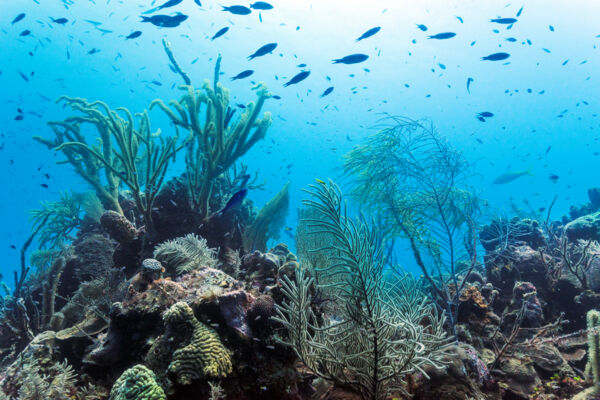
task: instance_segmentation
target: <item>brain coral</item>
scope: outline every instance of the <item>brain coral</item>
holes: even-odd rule
[[[110,394],[110,400],[166,400],[166,396],[162,388],[156,382],[154,373],[143,365],[139,364],[127,370],[118,378],[113,387]]]
[[[163,317],[166,324],[176,329],[187,324],[192,330],[192,335],[189,344],[180,348],[173,353],[173,357],[168,369],[169,374],[175,376],[178,383],[182,385],[191,384],[193,380],[205,378],[219,378],[227,376],[232,370],[232,366],[229,353],[222,344],[216,332],[196,319],[190,306],[184,302],[178,302],[165,312]]]

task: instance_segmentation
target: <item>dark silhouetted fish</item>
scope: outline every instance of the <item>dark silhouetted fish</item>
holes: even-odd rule
[[[194,1],[197,5],[201,7],[202,5],[200,1],[201,0],[194,0]]]
[[[517,39],[513,37],[508,37],[510,38],[506,38],[505,40],[511,42],[516,42],[517,40]]]
[[[510,54],[502,52],[498,52],[500,53],[494,53],[484,57],[482,57],[482,60],[495,61],[505,60],[506,59],[510,57]]]
[[[556,31],[555,30],[555,28],[551,25],[549,25],[549,30],[552,32]]]
[[[374,35],[380,31],[381,29],[382,28],[378,26],[370,29],[363,33],[360,37],[356,39],[357,42],[364,39],[368,38]]]
[[[156,15],[149,17],[141,16],[143,22],[149,22],[154,25],[160,27],[176,27],[180,25],[184,21],[188,18],[188,16],[180,13],[178,13],[174,16],[162,15]]]
[[[22,114],[18,114],[14,119],[16,121],[20,121],[24,119],[24,116]]]
[[[490,23],[491,22],[502,24],[512,24],[518,21],[516,18],[498,18],[494,19],[490,19]]]
[[[470,95],[470,85],[474,80],[473,78],[469,77],[467,81],[467,90]]]
[[[101,50],[99,50],[95,48],[94,48],[89,51],[88,52],[89,55],[92,55],[97,53]]]
[[[250,8],[257,10],[268,10],[273,9],[273,6],[270,4],[266,2],[260,1],[258,1],[250,5]]]
[[[523,10],[524,6],[522,6],[518,11],[516,15],[516,17],[520,17],[521,14]]]
[[[210,39],[213,40],[222,36],[229,30],[229,27],[225,27],[221,29]]]
[[[219,216],[223,215],[228,212],[236,209],[240,207],[242,203],[248,192],[248,189],[245,188],[232,195],[227,203],[218,213]]]
[[[247,15],[251,13],[251,9],[248,8],[244,6],[239,5],[235,5],[233,6],[225,7],[224,5],[222,11],[226,11],[237,15]]]
[[[304,80],[310,75],[310,71],[301,71],[301,72],[294,76],[291,80],[284,84],[284,87],[290,86],[291,85],[296,84]]]
[[[23,37],[26,36],[30,35],[31,33],[31,31],[29,30],[25,30],[21,32],[19,36]]]
[[[494,114],[490,112],[484,111],[485,112],[478,113],[478,115],[485,118],[489,118],[494,116]]]
[[[465,22],[463,20],[460,16],[456,16],[457,19],[461,24]]]
[[[513,181],[521,177],[526,175],[533,176],[533,174],[528,170],[524,171],[509,171],[502,174],[497,177],[493,182],[493,184],[505,184]]]
[[[142,33],[141,31],[134,31],[126,37],[126,41],[128,39],[134,39],[139,37],[143,34]]]
[[[429,36],[428,39],[435,39],[439,40],[448,39],[456,36],[456,33],[452,32],[444,32],[442,33],[437,33],[439,34]]]
[[[299,64],[297,66],[298,68],[302,68],[306,67],[306,64],[304,63]]]
[[[232,82],[234,80],[243,79],[248,77],[252,75],[255,72],[252,70],[244,70],[235,76],[231,78]]]
[[[422,24],[417,24],[417,28],[424,32],[428,30],[427,26],[426,26]]]
[[[177,5],[179,4],[184,0],[168,0],[168,1],[158,6],[147,11],[143,12],[143,14],[149,14],[162,9],[172,7]]]
[[[334,64],[336,63],[349,64],[353,64],[363,62],[367,60],[368,56],[364,54],[355,54],[349,55],[339,59],[336,59],[332,60]]]
[[[21,13],[15,17],[12,22],[12,24],[14,24],[24,19],[26,15],[25,13]]]
[[[261,47],[252,54],[252,55],[248,56],[248,60],[251,60],[257,57],[263,56],[270,53],[277,47],[277,43],[270,43]]]
[[[62,25],[67,23],[68,21],[68,19],[66,18],[61,18],[55,19],[51,18],[53,23],[59,24]]]
[[[334,88],[332,85],[331,87],[329,87],[324,91],[320,97],[321,97],[321,98],[326,96],[333,92]]]

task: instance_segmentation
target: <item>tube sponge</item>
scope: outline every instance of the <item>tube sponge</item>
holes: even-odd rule
[[[110,400],[166,400],[166,396],[162,388],[156,382],[154,373],[144,365],[138,364],[124,372],[117,380],[111,390],[110,396]]]
[[[163,316],[165,323],[178,330],[186,326],[192,329],[192,335],[189,344],[176,350],[173,354],[172,360],[168,367],[169,374],[176,377],[177,384],[188,385],[194,380],[205,378],[223,378],[233,371],[229,351],[224,347],[215,331],[197,320],[194,315],[193,311],[186,302],[178,302],[168,309]]]

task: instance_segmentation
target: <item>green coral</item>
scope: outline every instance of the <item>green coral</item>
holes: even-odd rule
[[[194,315],[193,311],[186,302],[178,302],[166,311],[163,317],[165,323],[178,330],[191,329],[191,338],[188,344],[176,350],[173,354],[172,360],[168,367],[169,374],[176,377],[177,382],[182,385],[190,385],[194,380],[210,378],[223,378],[233,371],[229,351],[224,347],[215,331],[197,320]]]
[[[163,390],[156,381],[154,373],[143,365],[139,364],[127,370],[118,378],[113,387],[110,394],[110,400],[166,400],[166,396]]]
[[[215,180],[230,169],[236,161],[248,152],[256,143],[264,138],[272,120],[271,113],[264,113],[261,120],[259,116],[265,100],[272,96],[261,82],[256,86],[257,100],[248,104],[240,117],[234,122],[232,118],[234,111],[229,105],[229,91],[218,82],[221,58],[218,57],[215,68],[214,81],[212,86],[207,79],[200,90],[193,87],[189,78],[181,69],[172,54],[169,43],[163,39],[164,47],[175,69],[183,78],[185,85],[180,87],[185,93],[179,101],[173,100],[167,105],[160,99],[153,102],[150,108],[157,106],[164,111],[176,127],[181,127],[188,130],[193,137],[187,146],[186,161],[187,183],[191,206],[204,218],[211,212],[209,204]]]
[[[216,250],[209,248],[205,239],[194,234],[188,234],[188,235],[164,242],[158,245],[154,250],[153,257],[164,265],[169,272],[176,271],[177,274],[183,274],[202,267],[213,267],[217,265]]]
[[[29,212],[33,230],[39,229],[38,238],[39,247],[42,249],[60,246],[71,240],[70,234],[79,227],[81,222],[80,215],[82,210],[80,201],[75,194],[68,192],[61,192],[59,200],[55,202],[43,201],[40,203],[41,207],[39,209],[31,210]]]

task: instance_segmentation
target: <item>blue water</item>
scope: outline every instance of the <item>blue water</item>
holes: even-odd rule
[[[281,100],[269,99],[264,108],[275,117],[266,139],[253,148],[243,160],[267,182],[265,189],[248,195],[260,207],[288,180],[292,195],[288,225],[295,226],[303,188],[317,178],[336,178],[342,155],[367,136],[384,113],[432,120],[439,131],[473,164],[476,174],[471,181],[493,208],[507,210],[510,199],[520,206],[526,198],[534,209],[548,206],[554,195],[559,195],[552,215],[556,218],[568,211],[569,205],[585,201],[587,188],[598,185],[598,140],[600,28],[597,23],[600,7],[598,2],[400,1],[271,1],[275,9],[240,16],[221,11],[221,6],[236,3],[203,1],[201,7],[189,0],[162,13],[182,12],[190,17],[177,28],[159,28],[140,21],[140,14],[152,7],[151,1],[83,0],[18,0],[0,2],[0,179],[3,189],[0,198],[0,271],[6,276],[19,265],[19,249],[30,233],[27,210],[38,207],[41,200],[57,200],[61,190],[87,191],[87,187],[68,165],[55,165],[61,157],[30,138],[34,135],[53,136],[45,122],[68,116],[61,106],[47,100],[63,95],[104,100],[112,107],[123,106],[141,112],[154,98],[179,99],[181,78],[170,70],[160,40],[168,38],[179,61],[197,87],[212,76],[216,55],[223,54],[221,82],[231,90],[233,104],[253,101],[252,81],[263,81]],[[533,173],[506,185],[492,185],[493,179],[507,170],[529,170]],[[333,65],[330,60],[354,53],[369,54],[367,62],[351,65]],[[275,53],[247,62],[247,56],[266,43],[278,42]],[[284,88],[282,84],[300,71],[302,62],[312,74],[300,84]],[[151,112],[153,128],[161,127],[165,136],[174,132],[160,111]],[[522,13],[513,27],[489,22],[494,17],[514,17],[523,5]],[[511,55],[506,61],[481,61],[481,57],[502,51]],[[357,43],[354,39],[374,26],[381,26],[380,33]],[[456,37],[446,40],[428,40],[427,35],[455,31]],[[249,78],[232,82],[228,79],[249,68],[256,72]],[[182,157],[170,170],[170,176],[183,172]],[[489,110],[494,116],[481,123],[475,114]],[[125,40],[125,36],[138,29],[144,33],[137,39]],[[224,26],[231,27],[223,37],[209,41]],[[65,25],[54,24],[49,17],[69,19]],[[328,97],[318,97],[329,86],[336,87]],[[27,15],[22,21],[10,25],[19,12]],[[19,108],[24,112],[24,120],[15,120]],[[426,24],[428,32],[419,31],[415,24]],[[474,78],[468,94],[466,86],[468,77]],[[557,182],[550,181],[549,174],[559,175]],[[19,37],[25,29],[32,31],[29,36]],[[85,20],[101,22],[98,27]]]

